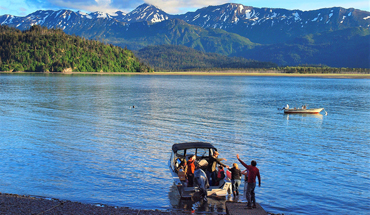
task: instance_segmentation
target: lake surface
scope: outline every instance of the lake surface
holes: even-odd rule
[[[172,144],[181,142],[200,141],[212,142],[230,165],[236,161],[237,152],[246,163],[255,158],[262,177],[262,186],[256,188],[256,199],[267,212],[290,214],[367,214],[370,210],[370,80],[304,78],[292,77],[189,76],[60,75],[28,74],[0,74],[0,192],[62,199],[86,203],[124,206],[138,209],[193,210],[206,213],[225,213],[221,200],[212,200],[207,203],[181,201],[176,193],[167,165]],[[287,105],[295,108],[307,103],[309,108],[324,107],[328,114],[323,111],[321,115],[285,115],[276,109]]]

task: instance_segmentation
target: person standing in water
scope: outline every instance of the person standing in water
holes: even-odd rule
[[[259,185],[260,188],[261,184],[261,179],[259,171],[260,170],[256,167],[257,163],[256,161],[252,160],[250,165],[245,164],[239,157],[238,153],[236,156],[239,161],[243,166],[247,168],[249,172],[248,176],[247,195],[247,200],[248,202],[247,207],[248,209],[252,209],[252,202],[253,204],[253,208],[256,208],[255,192],[254,192],[256,185],[256,177],[258,177]]]

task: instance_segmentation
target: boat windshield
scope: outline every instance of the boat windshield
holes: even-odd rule
[[[197,157],[200,158],[204,158],[209,157],[209,149],[207,148],[198,148],[197,153]]]
[[[176,153],[176,157],[179,157],[189,159],[191,156],[196,155],[197,159],[201,159],[210,157],[209,156],[210,150],[209,148],[188,148],[190,149],[182,150],[178,150]]]
[[[176,152],[177,156],[184,156],[185,150],[179,150]]]

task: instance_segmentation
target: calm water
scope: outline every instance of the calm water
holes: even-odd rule
[[[268,212],[290,214],[365,214],[370,212],[370,80],[269,77],[181,76],[146,76],[44,75],[0,74],[0,192],[48,197],[90,203],[124,206],[141,209],[180,210],[193,210],[217,213],[224,213],[220,201],[212,200],[207,204],[180,201],[174,189],[167,165],[172,144],[191,141],[205,141],[213,143],[230,165],[236,161],[237,152],[245,162],[256,159],[262,175],[262,187],[256,188],[257,200]],[[307,104],[311,107],[324,107],[329,115],[285,115],[276,109],[287,104],[292,107]]]

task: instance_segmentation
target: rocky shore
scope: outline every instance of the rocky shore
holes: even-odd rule
[[[50,215],[61,214],[65,215],[74,214],[84,214],[88,215],[95,214],[107,214],[112,215],[117,214],[124,215],[128,214],[145,215],[160,215],[164,214],[169,215],[177,215],[186,214],[185,212],[179,211],[171,211],[149,210],[142,210],[132,209],[125,207],[118,207],[102,205],[95,205],[79,203],[79,202],[64,201],[56,199],[48,199],[37,197],[0,193],[0,214],[15,214],[22,215],[20,214],[35,215]]]

